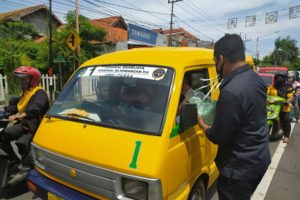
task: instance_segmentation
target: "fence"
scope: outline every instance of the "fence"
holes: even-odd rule
[[[1,73],[0,76],[0,101],[5,101],[5,99],[7,95],[6,95],[8,92],[8,90],[7,77],[2,75]]]
[[[52,76],[54,77],[51,77],[47,75],[43,75],[42,74],[41,81],[40,85],[44,88],[47,93],[49,97],[50,99],[50,97],[54,98],[55,96],[55,92],[57,88],[57,76],[55,75]],[[0,101],[6,101],[7,96],[8,92],[7,76],[0,74]],[[52,95],[51,92],[51,86],[53,88]]]
[[[54,100],[55,94],[55,92],[57,88],[57,76],[55,75],[51,76],[53,77],[48,76],[48,74],[44,75],[42,75],[41,80],[41,81],[40,85],[45,89],[47,93],[49,98],[53,98],[51,99]],[[51,92],[51,88],[50,90],[51,86],[53,90],[52,91],[52,95]]]

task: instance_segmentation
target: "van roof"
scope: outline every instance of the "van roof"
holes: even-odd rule
[[[251,55],[246,55],[245,59],[248,64],[250,65],[254,65],[254,61]]]
[[[171,67],[177,70],[182,70],[188,66],[203,65],[207,65],[214,64],[213,57],[213,50],[209,49],[196,48],[190,47],[155,47],[153,48],[138,48],[124,51],[120,51],[99,56],[89,60],[82,64],[81,68],[82,67],[94,65],[124,64],[136,64],[153,65],[157,65]]]

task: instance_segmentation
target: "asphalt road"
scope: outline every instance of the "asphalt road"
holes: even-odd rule
[[[264,178],[258,188],[252,199],[253,200],[258,200],[262,199],[269,200],[296,200],[300,199],[300,156],[299,152],[300,148],[300,124],[295,124],[294,128],[292,131],[291,142],[287,145],[283,145],[281,141],[274,142],[270,142],[270,149],[272,157],[272,162]],[[32,199],[32,193],[27,191],[24,184],[11,193],[11,195],[3,199],[16,200],[25,200]],[[216,190],[216,184],[214,184],[208,192],[207,196],[207,200],[217,200],[218,196]],[[279,162],[276,165],[276,160]]]

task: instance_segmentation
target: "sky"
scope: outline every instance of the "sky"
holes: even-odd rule
[[[209,0],[205,1],[201,0],[184,0],[174,3],[174,22],[173,27],[177,28],[181,27],[185,29],[202,40],[216,41],[226,33],[236,33],[241,35],[246,42],[246,53],[256,57],[256,45],[259,52],[259,58],[269,54],[274,50],[274,40],[279,37],[283,38],[288,36],[297,41],[298,46],[300,46],[300,0]],[[159,28],[170,29],[171,9],[171,4],[166,0],[79,0],[79,13],[91,19],[122,15],[127,22],[137,24],[149,29]],[[33,5],[40,4],[49,5],[49,0],[0,0],[0,13]],[[64,17],[68,10],[75,10],[75,0],[52,0],[52,5],[54,13],[64,22]],[[265,24],[266,14],[274,11],[278,11],[277,23]],[[249,27],[245,27],[246,16],[256,16],[256,21],[255,26]],[[289,19],[289,8],[299,6],[297,12],[298,18]],[[228,19],[237,18],[237,24],[235,28],[228,29],[227,26]]]

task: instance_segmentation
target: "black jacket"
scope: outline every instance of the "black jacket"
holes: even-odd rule
[[[215,120],[211,128],[206,131],[207,136],[213,143],[218,144],[218,150],[215,162],[221,174],[226,177],[241,180],[254,179],[265,173],[271,160],[269,149],[269,140],[267,120],[266,101],[266,88],[262,79],[246,65],[235,70],[227,77],[223,81],[220,87],[221,91],[219,99],[217,104]]]
[[[45,91],[40,89],[41,90],[37,90],[35,94],[31,97],[26,107],[24,112],[26,113],[27,117],[22,119],[21,122],[27,129],[29,132],[34,133],[38,127],[41,120],[41,117],[46,113],[49,108],[49,99],[46,92]],[[18,112],[17,104],[18,102],[14,97],[14,99],[10,101],[8,106],[4,108],[6,112],[10,112],[12,114],[14,114]]]

